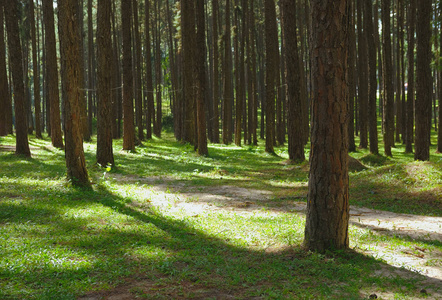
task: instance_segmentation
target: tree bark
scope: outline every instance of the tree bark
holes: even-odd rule
[[[111,25],[110,19],[111,13],[111,2],[107,0],[98,0],[97,17],[97,100],[98,104],[97,127],[97,163],[102,166],[114,165],[113,149],[112,142],[112,116],[111,112],[112,104],[112,94],[111,89],[113,68],[112,59],[112,54]]]
[[[22,50],[20,40],[20,33],[18,23],[19,18],[18,15],[18,4],[17,0],[8,0],[3,3],[4,7],[6,24],[7,32],[10,63],[10,68],[12,72],[12,78],[14,94],[15,125],[16,131],[16,154],[30,157],[31,153],[29,148],[27,128],[27,122],[25,104],[25,90],[23,78],[23,69]]]
[[[301,90],[300,68],[298,48],[296,17],[296,5],[293,4],[291,0],[282,0],[281,3],[282,17],[282,21],[284,33],[283,37],[285,42],[286,52],[286,56],[285,73],[287,85],[288,109],[288,147],[289,159],[296,161],[304,161],[305,159],[303,138],[302,113],[302,102],[300,90]]]
[[[218,31],[218,18],[219,10],[218,1],[212,1],[212,20],[213,18],[212,27],[213,27],[212,32],[213,61],[212,72],[212,77],[213,87],[212,87],[214,112],[213,121],[213,143],[220,143],[219,134],[220,136],[219,129],[219,75],[219,55],[218,38],[219,40]]]
[[[133,93],[133,84],[132,61],[132,54],[131,47],[132,43],[131,30],[131,22],[132,0],[121,0],[122,36],[123,34],[123,112],[124,121],[123,126],[123,150],[134,151],[135,149],[135,139],[134,116]]]
[[[54,17],[53,0],[43,0],[43,10],[45,30],[46,67],[46,71],[48,92],[48,97],[50,108],[50,124],[51,128],[50,133],[53,146],[57,148],[64,148],[63,144],[61,128],[60,109],[57,62],[56,45],[55,38]]]
[[[205,70],[206,53],[205,40],[205,21],[204,0],[196,0],[195,12],[196,18],[196,25],[197,29],[196,34],[195,68],[196,72],[197,86],[196,94],[197,104],[197,120],[198,142],[198,155],[208,155],[207,140],[206,129],[205,106],[206,73]]]
[[[430,40],[432,35],[431,30],[432,2],[431,0],[420,0],[417,9],[417,58],[416,63],[417,67],[416,72],[416,116],[415,156],[414,156],[415,160],[420,160],[425,161],[430,159],[430,155],[429,151],[430,145],[431,113],[432,91],[432,79],[430,66],[431,62],[431,49]]]
[[[406,146],[405,151],[407,153],[412,153],[413,149],[412,145],[414,138],[414,108],[415,86],[415,64],[414,60],[415,40],[416,7],[416,0],[410,0],[408,14],[408,56],[408,78],[407,97],[407,101],[406,128],[406,137],[405,142]]]
[[[363,9],[364,11],[363,1],[369,1],[367,0],[357,0],[358,5],[357,6],[358,22],[357,20],[358,30],[358,71],[359,77],[358,92],[359,108],[359,112],[360,148],[365,149],[368,147],[368,97],[369,99],[368,90],[368,84],[369,80],[368,75],[368,63],[367,58],[368,54],[367,35],[367,28],[363,25],[368,25],[366,20],[362,21],[363,17]]]
[[[384,90],[383,116],[384,128],[384,151],[386,156],[392,156],[391,148],[394,144],[394,98],[393,79],[392,62],[391,39],[390,12],[391,4],[391,0],[382,0],[382,24],[383,28],[382,33],[382,38],[384,54],[384,66],[383,70]]]
[[[145,0],[145,34],[146,68],[146,78],[147,92],[146,99],[147,97],[146,120],[146,138],[151,140],[152,136],[152,116],[155,116],[154,110],[153,85],[152,72],[151,53],[150,22],[150,0]]]
[[[65,114],[65,134],[66,148],[65,153],[68,178],[74,186],[89,188],[91,187],[87,172],[83,146],[83,136],[80,115],[80,90],[82,82],[80,82],[81,78],[79,75],[80,69],[80,56],[79,29],[78,18],[71,17],[78,11],[78,0],[58,0],[59,11],[60,45],[62,63],[64,67],[65,72],[62,73],[62,79],[65,84],[66,93]]]
[[[374,35],[374,31],[373,16],[372,11],[373,9],[372,0],[364,0],[365,9],[364,10],[364,27],[366,31],[367,43],[369,46],[367,47],[368,53],[368,63],[369,67],[368,72],[369,85],[368,96],[368,117],[369,139],[369,145],[370,153],[375,154],[375,155],[379,154],[378,143],[377,112],[376,114],[377,106],[377,88],[376,65],[376,45]]]
[[[36,136],[38,138],[42,138],[41,127],[41,105],[40,88],[40,84],[39,79],[40,79],[38,66],[37,53],[37,42],[35,26],[35,21],[34,2],[33,0],[29,0],[30,23],[32,46],[32,60],[33,64],[34,96],[35,120],[35,124]]]
[[[135,83],[135,98],[136,110],[135,108],[136,114],[136,121],[138,132],[138,139],[140,143],[144,139],[143,124],[143,112],[142,89],[142,64],[141,41],[139,29],[138,12],[138,0],[133,0],[133,8],[134,30],[135,41],[136,63],[136,69],[135,76],[136,74]]]
[[[4,22],[3,3],[0,2],[0,107],[3,107],[0,111],[0,136],[5,136],[12,133],[12,105],[10,96],[9,91],[8,79],[6,65],[6,50],[4,30]]]
[[[346,0],[331,0],[327,1],[319,0],[311,0],[311,6],[312,27],[311,34],[311,47],[313,100],[312,115],[312,138],[310,164],[309,190],[304,244],[307,249],[320,252],[328,250],[347,248],[349,244],[348,231],[349,207],[348,180],[348,107],[347,57],[348,53],[348,32],[350,16],[350,2]]]
[[[222,138],[225,145],[232,143],[232,96],[233,91],[232,84],[232,62],[231,43],[230,10],[230,0],[226,0],[225,17],[224,50],[225,51],[223,61],[223,120],[222,125],[223,129]]]

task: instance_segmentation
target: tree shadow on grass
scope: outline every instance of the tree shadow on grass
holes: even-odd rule
[[[372,258],[351,251],[332,254],[324,256],[303,251],[299,244],[274,247],[255,247],[246,243],[242,245],[235,244],[223,235],[209,234],[195,227],[189,219],[166,216],[147,203],[142,205],[129,197],[123,199],[101,186],[94,192],[84,192],[70,189],[56,193],[49,199],[43,195],[26,201],[21,206],[10,202],[1,203],[1,210],[8,212],[8,222],[1,214],[0,225],[5,235],[1,237],[2,248],[7,248],[0,260],[0,299],[73,299],[80,296],[84,299],[97,299],[123,293],[129,294],[129,299],[139,296],[178,299],[219,297],[224,298],[232,297],[248,299],[255,298],[332,298],[361,299],[368,293],[387,290],[400,295],[406,294],[417,295],[415,290],[403,290],[403,286],[409,286],[413,281],[426,279],[408,271],[410,278],[388,278],[372,276],[375,269],[384,268],[395,269]],[[14,252],[14,247],[21,247],[18,252]],[[36,211],[31,209],[36,205],[40,205]],[[24,257],[15,257],[20,252]]]

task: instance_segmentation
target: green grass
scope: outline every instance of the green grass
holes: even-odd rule
[[[50,147],[50,139],[40,140],[30,137],[32,158],[27,159],[0,149],[0,299],[75,299],[92,291],[102,291],[125,285],[133,297],[149,299],[210,298],[230,294],[246,299],[261,297],[268,299],[362,299],[374,292],[390,292],[399,299],[418,297],[424,277],[404,276],[397,275],[389,277],[375,275],[377,270],[387,268],[394,274],[395,269],[379,259],[361,254],[357,249],[367,249],[377,244],[387,244],[392,249],[424,247],[429,252],[442,250],[441,241],[418,240],[379,233],[368,228],[350,227],[352,250],[321,255],[302,251],[304,215],[285,209],[283,204],[292,200],[303,201],[307,193],[308,164],[290,165],[284,164],[288,156],[286,147],[275,148],[276,156],[266,154],[263,147],[209,145],[210,157],[197,156],[190,145],[183,145],[174,141],[171,134],[165,134],[165,138],[144,142],[134,154],[121,151],[121,140],[114,141],[116,167],[109,172],[95,165],[95,143],[85,143],[86,158],[93,185],[93,191],[74,190],[65,180],[64,152]],[[403,147],[394,148],[393,158],[371,157],[366,150],[351,154],[368,166],[367,170],[350,173],[350,192],[352,205],[412,214],[442,216],[442,156],[432,153],[431,162],[414,162],[411,155],[403,154]],[[203,190],[209,187],[230,186],[269,191],[273,197],[251,213],[245,214],[225,206],[220,210],[205,209],[196,214],[176,207],[174,198],[177,188]],[[14,136],[0,137],[0,145],[15,145]],[[160,205],[153,198],[164,197]],[[189,197],[188,203],[198,202]],[[438,265],[440,261],[429,262]]]

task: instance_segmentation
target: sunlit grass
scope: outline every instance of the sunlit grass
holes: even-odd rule
[[[366,297],[365,291],[391,291],[399,298],[419,296],[419,278],[373,277],[373,271],[385,265],[374,259],[354,252],[339,252],[322,255],[305,252],[301,246],[304,234],[304,216],[292,210],[273,210],[284,201],[306,201],[309,163],[295,165],[287,164],[287,147],[276,147],[276,156],[265,154],[262,141],[258,147],[209,144],[209,157],[198,157],[191,146],[175,142],[169,133],[163,138],[145,142],[132,153],[122,151],[122,140],[114,141],[116,167],[109,171],[95,165],[95,141],[85,144],[87,164],[94,191],[83,191],[72,188],[65,179],[64,152],[50,146],[50,140],[30,139],[32,158],[24,158],[7,151],[0,151],[0,299],[75,299],[89,291],[108,289],[129,280],[149,280],[155,287],[151,294],[135,288],[130,293],[146,298],[171,294],[186,298],[204,296],[204,290],[232,291],[240,298],[263,297],[267,299],[293,298],[306,299],[330,298],[341,299],[358,299]],[[371,157],[365,149],[352,154],[368,166],[368,170],[350,173],[351,204],[396,212],[442,216],[441,191],[442,156],[432,151],[431,162],[414,162],[412,155],[403,153],[403,147],[393,149],[393,158]],[[196,212],[179,208],[177,194],[180,187],[200,190],[217,186],[233,186],[270,192],[271,200],[250,213],[243,213],[224,206],[220,210],[200,209]],[[351,249],[368,249],[378,243],[387,244],[392,249],[419,247],[430,251],[442,251],[440,242],[419,240],[376,233],[369,229],[351,226]],[[15,145],[14,136],[0,137],[0,145]],[[187,204],[197,203],[196,199],[188,198]],[[192,291],[184,289],[185,285],[195,287]],[[434,260],[429,263],[437,265],[440,261]]]

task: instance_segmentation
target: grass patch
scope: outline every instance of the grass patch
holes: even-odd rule
[[[361,253],[355,249],[369,249],[377,244],[387,244],[392,249],[425,249],[429,252],[442,252],[442,244],[437,241],[424,241],[378,233],[369,228],[350,226],[352,251],[321,255],[305,252],[301,247],[305,221],[303,215],[285,208],[294,201],[306,201],[309,164],[286,164],[288,157],[286,147],[275,148],[276,155],[265,154],[264,147],[209,145],[210,157],[200,157],[193,152],[193,146],[176,143],[170,133],[163,138],[144,142],[134,153],[120,152],[122,140],[114,141],[116,168],[108,171],[95,165],[95,142],[85,144],[86,161],[93,183],[93,191],[83,191],[71,188],[65,179],[64,152],[50,147],[50,139],[39,140],[31,137],[32,157],[27,159],[15,155],[6,148],[0,154],[0,299],[74,299],[98,291],[109,290],[119,286],[134,297],[153,299],[176,298],[210,298],[232,295],[241,299],[260,297],[267,299],[362,299],[373,293],[391,292],[397,298],[418,297],[424,278]],[[441,189],[442,156],[433,154],[430,162],[414,162],[410,155],[402,154],[401,149],[396,147],[393,158],[372,157],[362,150],[352,155],[370,168],[350,175],[352,205],[420,215],[442,216]],[[178,203],[179,191],[215,192],[215,196],[228,198],[218,209],[203,208],[194,213]],[[261,191],[271,198],[250,213],[242,212],[226,187],[233,187],[243,191]],[[393,274],[397,271],[405,272],[410,276],[383,276],[375,272],[386,268]],[[0,137],[0,145],[14,146],[14,136]],[[194,193],[184,203],[191,205],[199,203]],[[436,259],[428,262],[437,266],[441,262]]]

